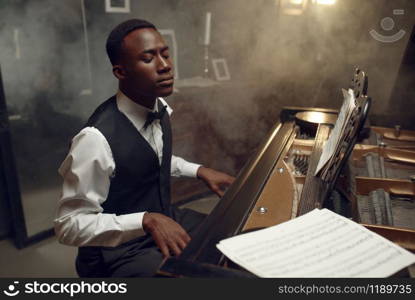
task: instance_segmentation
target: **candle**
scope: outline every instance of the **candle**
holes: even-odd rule
[[[210,44],[210,40],[211,22],[211,12],[207,12],[206,15],[205,34],[204,45],[207,46]]]

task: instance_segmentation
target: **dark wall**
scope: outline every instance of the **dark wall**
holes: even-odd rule
[[[1,70],[0,71],[0,167],[0,187],[0,239],[10,234],[11,230],[11,212],[8,199],[9,199],[7,188],[5,169],[5,162],[4,157],[8,146],[5,142],[9,140],[8,135],[8,125],[6,104],[5,102]]]
[[[415,114],[412,108],[415,104],[415,30],[415,26],[414,26],[406,49],[392,93],[391,98],[389,102],[388,113],[384,114],[383,121],[377,121],[390,127],[396,125],[400,125],[404,128],[415,130]]]
[[[5,192],[5,181],[4,183],[5,178],[4,174],[0,174],[0,239],[1,239],[7,236],[11,233],[11,228],[12,230],[11,224],[10,209],[7,200],[7,195]],[[2,162],[1,160],[0,163]]]

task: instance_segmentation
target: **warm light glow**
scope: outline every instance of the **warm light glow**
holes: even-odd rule
[[[290,0],[290,3],[296,5],[302,5],[304,1],[305,0]]]
[[[315,3],[323,5],[334,5],[336,2],[336,0],[314,0]]]

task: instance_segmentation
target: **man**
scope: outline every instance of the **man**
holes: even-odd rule
[[[172,155],[169,116],[172,110],[161,97],[169,96],[173,90],[173,70],[168,47],[153,24],[143,20],[133,19],[122,23],[113,29],[107,40],[106,49],[113,68],[113,73],[119,82],[119,92],[99,106],[89,119],[85,127],[73,139],[70,151],[59,170],[64,179],[62,196],[59,202],[55,224],[55,230],[60,242],[79,247],[76,265],[78,274],[83,277],[122,277],[153,276],[164,258],[172,254],[179,255],[202,220],[205,216],[190,210],[180,210],[170,205],[170,175],[196,177],[204,180],[209,187],[219,195],[223,194],[221,188],[230,185],[235,178],[223,173],[191,163]]]

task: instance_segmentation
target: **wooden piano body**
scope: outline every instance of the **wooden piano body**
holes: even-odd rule
[[[360,196],[366,197],[374,190],[382,188],[391,195],[405,196],[413,201],[415,196],[415,183],[408,179],[392,179],[355,176],[354,171],[355,167],[365,154],[375,152],[398,165],[402,164],[415,175],[415,133],[404,131],[399,132],[399,137],[388,129],[376,128],[369,131],[385,138],[380,145],[356,145],[359,135],[371,128],[364,128],[371,101],[367,94],[367,78],[364,72],[357,70],[353,78],[351,87],[355,95],[357,107],[353,116],[348,133],[342,142],[342,147],[336,152],[331,166],[324,177],[314,175],[324,142],[328,137],[337,117],[337,110],[288,107],[281,112],[281,122],[274,127],[249,161],[240,172],[235,181],[199,229],[198,233],[191,241],[179,257],[169,258],[162,266],[158,274],[171,277],[254,277],[254,275],[236,266],[217,249],[216,244],[221,240],[242,233],[278,224],[318,208],[326,207],[360,223],[361,219],[358,201]],[[401,228],[379,224],[364,224],[370,229],[410,250],[415,251],[415,228]],[[389,136],[393,141],[393,147],[385,146],[385,141]],[[405,149],[398,148],[401,144]]]

